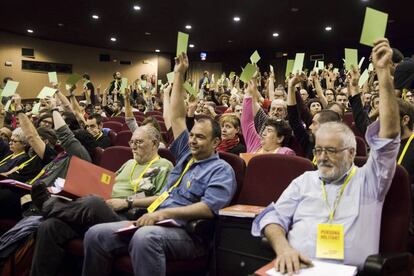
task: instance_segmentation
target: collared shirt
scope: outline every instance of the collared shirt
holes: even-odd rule
[[[375,122],[367,128],[366,139],[371,149],[370,155],[365,165],[357,169],[355,174],[350,180],[339,203],[332,224],[344,224],[345,242],[345,259],[339,263],[354,265],[361,267],[367,256],[378,253],[382,207],[396,169],[396,159],[400,143],[400,138],[386,139],[378,137],[379,122]],[[252,231],[253,236],[260,236],[264,228],[270,224],[279,224],[288,234],[288,241],[292,247],[311,258],[315,258],[316,250],[317,224],[328,223],[329,211],[323,198],[321,182],[318,171],[311,171],[303,174],[294,180],[287,188],[276,202],[269,205],[253,222]],[[345,174],[338,183],[325,184],[328,201],[331,207],[346,177]]]
[[[159,209],[166,208],[186,206],[200,201],[206,204],[214,214],[218,214],[218,211],[229,204],[236,190],[236,183],[234,171],[230,165],[219,157],[217,153],[213,153],[209,158],[203,160],[195,161],[184,175],[179,186],[172,190],[169,197],[160,205]],[[162,192],[167,190],[176,183],[188,162],[192,157],[188,144],[189,138],[189,134],[186,129],[173,143],[170,149],[176,158],[177,164],[171,172],[168,178],[166,186]]]

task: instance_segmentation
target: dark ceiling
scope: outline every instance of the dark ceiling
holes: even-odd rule
[[[46,39],[105,48],[152,52],[158,48],[162,52],[175,53],[177,31],[187,31],[190,35],[190,42],[196,45],[190,52],[208,51],[225,52],[250,49],[272,49],[280,51],[313,47],[353,47],[358,46],[366,5],[390,13],[387,34],[394,46],[413,50],[414,41],[413,20],[414,0],[408,0],[259,0],[210,0],[206,1],[192,0],[139,0],[135,1],[125,0],[112,1],[96,0],[36,0],[3,0],[1,4],[0,30]],[[236,24],[232,18],[237,15],[242,19]],[[99,14],[100,20],[91,19],[92,14]],[[328,33],[323,29],[329,25],[334,29]],[[191,31],[185,30],[185,24],[192,24]],[[140,11],[133,10],[134,3],[141,7]],[[272,32],[279,32],[279,38],[272,37]],[[117,37],[117,42],[110,42],[111,36]],[[28,34],[26,29],[34,29],[34,34]]]

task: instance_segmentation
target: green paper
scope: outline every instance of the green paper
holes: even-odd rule
[[[368,71],[373,71],[374,69],[373,65],[371,62],[368,67]]]
[[[8,112],[10,108],[11,103],[11,99],[10,101],[9,99],[4,107],[4,111]]]
[[[187,80],[183,85],[183,88],[190,94],[194,96],[197,96],[198,93],[195,90]]]
[[[167,74],[167,79],[170,84],[173,84],[174,80],[174,71]]]
[[[243,70],[240,76],[240,80],[241,80],[246,83],[253,78],[253,74],[254,75],[256,71],[256,67],[250,63],[248,63]]]
[[[365,59],[365,57],[362,57],[358,65],[358,68],[361,68],[363,63]]]
[[[385,35],[388,19],[388,14],[368,7],[366,9],[364,22],[361,35],[360,42],[362,44],[373,47],[374,40],[385,37]]]
[[[334,68],[333,73],[337,74],[338,72],[339,74],[339,69],[338,68]]]
[[[360,88],[362,88],[364,84],[365,84],[369,77],[369,73],[367,69],[365,69],[361,76],[360,76],[358,84]]]
[[[272,65],[269,65],[270,68],[270,72],[273,73],[274,73],[274,69]]]
[[[125,90],[128,86],[128,79],[126,78],[122,78],[121,81],[120,92],[121,94],[125,94]]]
[[[58,83],[57,74],[56,72],[48,72],[49,83],[53,83],[56,84]]]
[[[185,53],[187,53],[187,49],[188,45],[189,35],[185,33],[179,32],[178,31],[177,45],[176,54],[177,58],[180,54]]]
[[[318,67],[320,70],[324,70],[325,68],[324,61],[318,61]]]
[[[257,63],[261,58],[257,50],[251,55],[250,60],[252,64],[257,64]]]
[[[8,80],[3,90],[1,95],[2,97],[6,97],[13,96],[15,93],[19,84],[19,82]]]
[[[297,53],[295,57],[294,64],[293,66],[292,73],[296,74],[297,72],[301,73],[303,68],[304,58],[305,54],[303,53]]]
[[[358,51],[357,49],[353,49],[345,48],[345,58],[346,68],[348,71],[351,70],[351,65],[358,66]]]
[[[53,97],[57,90],[58,89],[47,87],[45,86],[40,92],[37,97],[37,98],[42,99],[44,99],[48,97]]]
[[[75,85],[82,77],[78,74],[74,73],[76,74],[73,74],[70,76],[69,77],[66,81],[66,85],[67,84],[71,86]]]
[[[140,84],[141,86],[141,88],[145,89],[147,86],[147,81],[145,80],[141,80]]]
[[[287,60],[286,70],[285,75],[287,77],[289,77],[289,74],[292,73],[292,69],[294,65],[294,60],[289,60],[291,59]]]
[[[229,76],[230,80],[235,76],[235,72],[233,71],[231,72],[230,72]]]
[[[40,104],[40,102],[36,103],[33,105],[32,111],[32,114],[36,115],[39,114]]]
[[[162,80],[160,78],[158,81],[158,85],[162,85]]]

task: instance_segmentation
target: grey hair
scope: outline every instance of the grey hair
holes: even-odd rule
[[[281,99],[276,99],[271,102],[271,106],[276,105],[274,104],[283,105],[284,109],[287,109],[287,105],[286,101],[285,101]]]
[[[23,131],[19,126],[17,129],[16,127],[16,129],[12,131],[12,136],[16,136],[22,144],[27,145],[28,145],[28,142],[26,136]]]
[[[344,147],[348,147],[353,148],[356,150],[356,140],[355,136],[353,132],[346,124],[338,122],[328,122],[321,124],[315,134],[317,138],[321,134],[326,133],[333,133],[337,134],[340,138],[342,142],[342,146]]]
[[[161,135],[159,131],[154,127],[151,125],[146,125],[138,127],[135,131],[136,132],[140,130],[146,132],[144,133],[148,134],[151,140],[154,141],[157,147],[159,146],[161,139]]]

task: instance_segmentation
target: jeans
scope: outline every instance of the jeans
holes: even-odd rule
[[[134,273],[137,276],[153,276],[166,274],[166,258],[174,260],[196,258],[205,254],[205,246],[198,238],[191,237],[183,228],[155,226],[144,226],[140,228],[135,232],[130,240],[113,232],[120,228],[128,226],[129,221],[121,221],[123,222],[108,223],[96,225],[92,227],[86,232],[84,240],[85,254],[83,269],[83,276],[110,275],[112,266],[113,258],[118,255],[128,252],[131,256]]]

